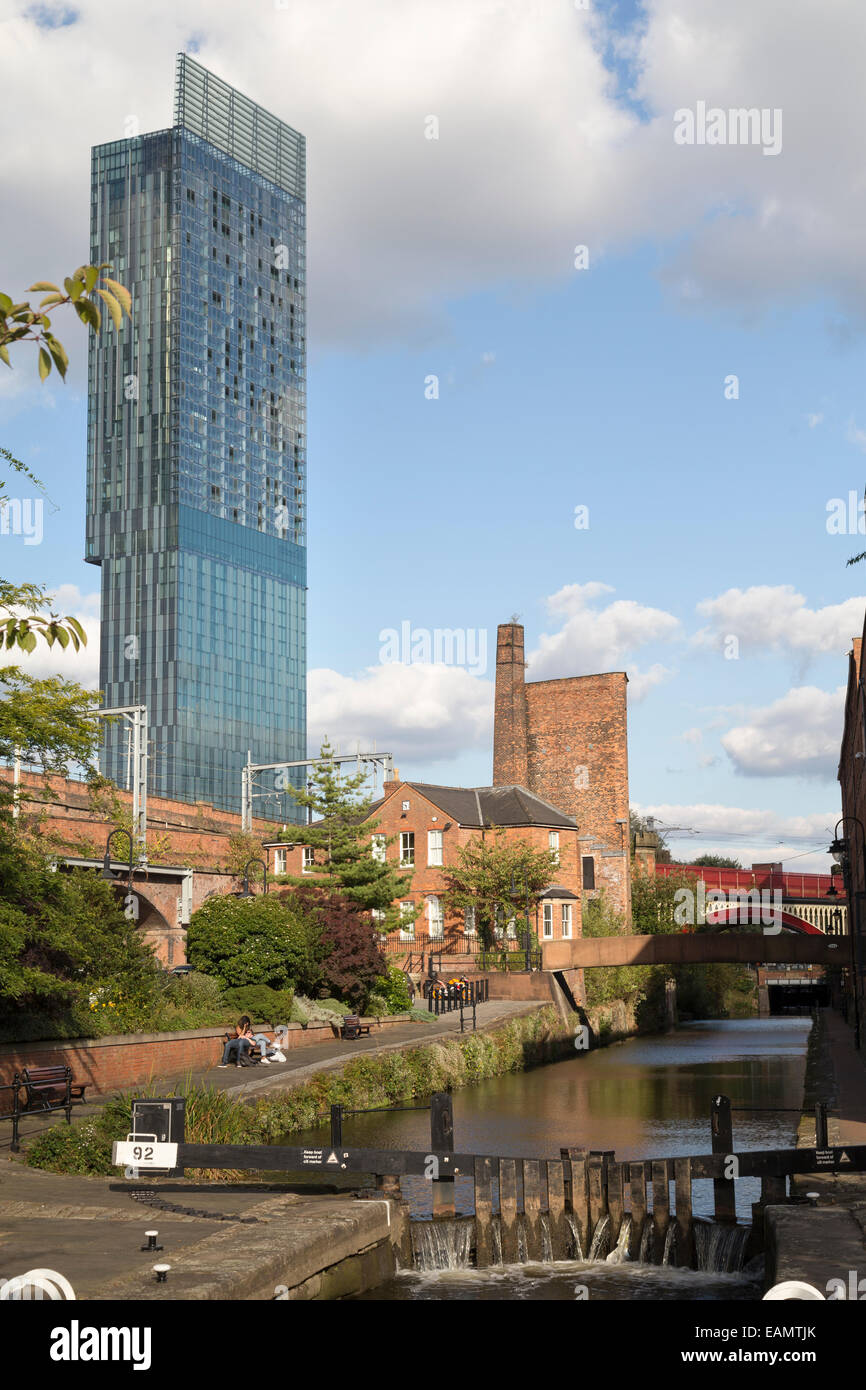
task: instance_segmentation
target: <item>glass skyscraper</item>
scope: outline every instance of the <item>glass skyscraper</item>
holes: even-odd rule
[[[97,146],[92,152],[91,256],[132,292],[133,314],[118,334],[108,317],[90,343],[86,560],[101,566],[100,682],[106,707],[145,705],[148,711],[149,787],[155,794],[240,810],[242,764],[296,760],[306,755],[306,451],[305,138],[183,54],[178,57],[173,128]],[[114,723],[107,730],[102,772],[124,786],[127,766],[126,730]],[[277,792],[255,802],[255,814],[296,820],[291,796]],[[286,785],[271,773],[270,787]]]

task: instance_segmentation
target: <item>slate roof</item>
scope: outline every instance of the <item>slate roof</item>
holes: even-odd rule
[[[480,828],[534,825],[553,828],[560,827],[576,828],[576,818],[565,814],[551,804],[519,785],[465,788],[408,782],[403,784],[403,788],[414,788],[462,826]]]

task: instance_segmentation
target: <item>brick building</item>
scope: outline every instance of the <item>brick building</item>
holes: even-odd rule
[[[577,820],[584,897],[592,898],[602,889],[611,905],[628,919],[630,913],[628,756],[627,739],[626,673],[618,672],[527,682],[523,625],[513,622],[498,626],[497,641],[493,783],[517,783]]]
[[[411,885],[403,899],[408,912],[420,908],[420,914],[389,940],[388,947],[416,967],[422,955],[434,946],[450,955],[471,954],[477,943],[477,926],[471,910],[449,915],[444,906],[445,877],[449,866],[457,863],[459,851],[474,837],[490,834],[494,827],[501,827],[508,838],[525,841],[538,850],[554,850],[560,858],[557,879],[531,913],[530,923],[542,947],[545,969],[569,966],[568,942],[581,935],[581,865],[577,824],[571,817],[520,786],[458,788],[395,780],[386,784],[384,796],[371,807],[368,819],[379,823],[370,834],[371,853],[382,853],[413,870]],[[266,845],[270,873],[300,876],[309,868],[314,852],[299,841],[293,844],[270,842]],[[498,932],[503,940],[515,939],[522,915],[518,904],[516,926],[503,925]]]

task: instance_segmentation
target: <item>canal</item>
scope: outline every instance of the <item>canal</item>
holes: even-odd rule
[[[670,1034],[641,1037],[528,1072],[490,1080],[454,1093],[455,1146],[458,1150],[516,1157],[557,1158],[563,1145],[615,1150],[618,1161],[710,1151],[709,1107],[714,1094],[727,1094],[732,1102],[735,1149],[746,1150],[793,1146],[802,1097],[809,1018],[788,1018],[694,1022]],[[752,1273],[719,1274],[636,1264],[618,1265],[568,1262],[477,1271],[470,1269],[407,1271],[370,1297],[389,1299],[629,1298],[670,1299],[757,1298],[761,1293]],[[429,1115],[422,1111],[348,1116],[343,1136],[353,1147],[426,1149],[429,1145]],[[420,1179],[404,1179],[404,1193],[415,1217],[430,1215],[431,1185]],[[759,1190],[757,1179],[737,1182],[737,1217],[748,1220]],[[694,1215],[712,1217],[712,1183],[694,1183]],[[471,1191],[458,1180],[454,1188],[458,1211],[471,1212]],[[326,1142],[327,1132],[315,1131],[300,1142]]]

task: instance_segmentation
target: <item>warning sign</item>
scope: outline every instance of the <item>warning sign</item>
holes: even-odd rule
[[[816,1149],[815,1154],[816,1166],[821,1167],[835,1167],[835,1150],[828,1148],[826,1149]]]
[[[323,1149],[306,1149],[302,1151],[302,1161],[303,1165],[318,1166],[322,1164],[323,1160]]]
[[[339,1161],[335,1152],[333,1150],[326,1161],[329,1164],[338,1164]]]
[[[847,1153],[843,1150],[839,1157],[839,1163],[850,1163],[851,1160]]]

